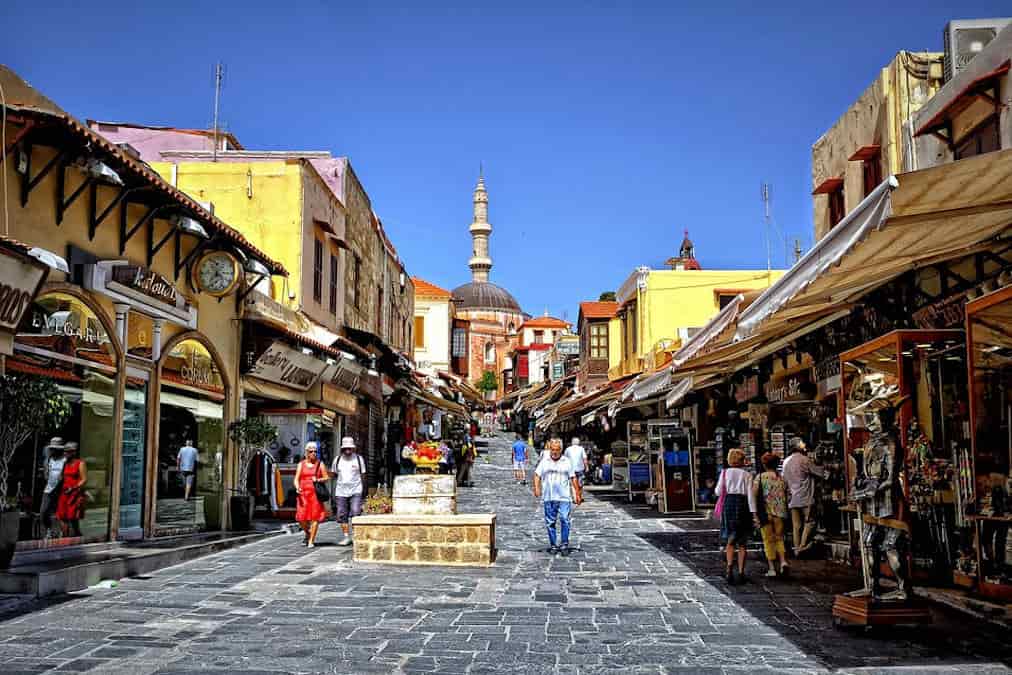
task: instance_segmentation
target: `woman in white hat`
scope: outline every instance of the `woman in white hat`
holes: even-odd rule
[[[363,498],[367,482],[366,464],[363,458],[357,453],[354,439],[350,437],[343,437],[341,443],[341,452],[333,461],[331,469],[335,479],[334,495],[336,503],[336,516],[344,535],[338,545],[347,546],[352,544],[350,519],[362,514]]]

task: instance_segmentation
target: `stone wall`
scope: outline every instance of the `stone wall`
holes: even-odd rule
[[[359,562],[434,565],[490,566],[496,559],[495,534],[495,514],[406,516],[384,515],[357,516],[353,522],[355,531],[354,560]]]

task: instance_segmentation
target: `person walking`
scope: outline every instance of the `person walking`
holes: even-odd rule
[[[177,454],[177,469],[181,474],[184,484],[184,501],[189,501],[192,497],[195,480],[195,474],[199,453],[192,440],[187,439],[184,444],[179,450]]]
[[[361,514],[364,496],[367,484],[367,474],[365,461],[357,452],[356,444],[352,437],[344,437],[341,442],[340,453],[331,465],[331,472],[335,478],[334,495],[336,506],[336,518],[343,532],[343,538],[338,542],[338,546],[349,546],[352,542],[351,519]]]
[[[807,446],[802,439],[795,437],[790,440],[789,447],[790,454],[783,464],[783,477],[786,482],[789,496],[788,505],[792,521],[793,551],[796,558],[811,546],[810,538],[814,528],[814,520],[812,516],[812,506],[814,502],[815,484],[814,477],[826,478],[825,469],[814,464],[807,454]]]
[[[755,512],[755,525],[761,528],[762,539],[768,566],[767,577],[775,577],[778,573],[775,563],[780,562],[779,574],[787,575],[788,569],[784,539],[784,524],[787,514],[786,483],[777,473],[780,461],[776,455],[767,452],[760,459],[764,471],[754,478],[752,487]]]
[[[737,569],[739,582],[744,583],[747,579],[745,573],[746,547],[753,530],[753,520],[751,515],[754,510],[751,487],[752,477],[743,467],[745,463],[745,453],[739,448],[732,448],[728,454],[727,460],[728,466],[722,471],[716,487],[717,497],[723,496],[721,519],[720,541],[725,546],[726,564],[725,575],[729,585],[735,585],[735,552],[737,549]]]
[[[65,445],[63,439],[59,437],[53,437],[46,447],[48,454],[42,469],[46,482],[40,504],[40,517],[43,525],[46,530],[45,537],[49,537],[53,528],[52,518],[57,506],[62,489],[63,472],[67,459],[64,453]]]
[[[477,457],[477,451],[473,439],[466,439],[462,445],[461,456],[461,460],[458,467],[457,481],[457,485],[463,487],[473,487],[473,483],[471,480],[471,471],[474,463]]]
[[[578,481],[582,487],[584,484],[584,477],[586,469],[587,458],[585,449],[580,444],[580,439],[574,436],[571,440],[571,445],[566,449],[565,454],[570,461]]]
[[[562,440],[556,438],[549,441],[548,455],[540,461],[534,473],[534,497],[542,499],[545,523],[550,545],[548,552],[553,555],[560,553],[564,556],[570,555],[571,512],[573,504],[579,505],[583,502],[582,489],[569,460],[563,453]],[[561,549],[556,534],[557,521],[561,530]]]
[[[85,511],[85,495],[84,491],[87,481],[87,467],[85,463],[78,455],[79,446],[76,442],[67,442],[64,450],[66,461],[63,468],[62,482],[56,510],[56,518],[60,521],[64,537],[72,536],[81,537],[80,522],[84,517]]]
[[[522,485],[526,485],[526,467],[528,451],[527,443],[525,443],[521,434],[517,433],[515,442],[512,447],[513,457],[513,471],[515,480]]]
[[[305,458],[298,463],[294,480],[296,486],[297,500],[296,520],[300,525],[304,533],[304,544],[310,548],[314,547],[319,525],[326,517],[326,511],[324,506],[317,497],[315,486],[316,482],[328,480],[330,476],[318,458],[318,443],[310,441],[305,445]]]

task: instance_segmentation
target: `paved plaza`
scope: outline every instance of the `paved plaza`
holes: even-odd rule
[[[0,673],[83,671],[106,673],[368,673],[372,672],[553,673],[903,672],[907,673],[1008,672],[1012,649],[1008,634],[951,614],[937,613],[931,628],[863,633],[833,629],[829,611],[833,593],[854,587],[855,573],[831,563],[801,563],[794,578],[766,583],[757,560],[752,568],[753,584],[730,588],[721,580],[715,530],[709,521],[660,518],[609,493],[594,493],[576,510],[574,543],[579,547],[569,558],[549,557],[539,511],[530,491],[511,481],[507,439],[497,437],[474,469],[477,487],[461,491],[461,512],[497,512],[499,557],[493,568],[444,568],[353,565],[350,548],[334,547],[339,532],[332,522],[322,529],[319,548],[307,551],[298,535],[281,535],[108,587],[34,603],[12,598],[0,606]]]

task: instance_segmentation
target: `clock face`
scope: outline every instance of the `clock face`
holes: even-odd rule
[[[195,274],[198,287],[203,291],[215,295],[224,295],[231,291],[237,280],[237,266],[234,258],[226,252],[212,252],[201,258]]]

